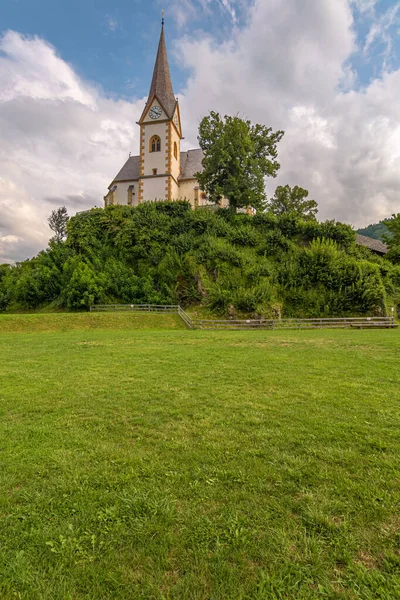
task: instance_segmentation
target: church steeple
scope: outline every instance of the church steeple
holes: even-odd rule
[[[148,99],[147,106],[155,96],[170,119],[173,117],[177,102],[173,90],[169,67],[164,32],[164,17],[163,17],[160,37],[156,59]],[[145,108],[141,118],[143,118],[146,108]]]
[[[139,121],[140,129],[140,159],[138,201],[163,199],[170,200],[180,197],[180,144],[182,137],[179,108],[178,102],[174,95],[171,79],[167,55],[164,32],[164,19],[163,19],[155,64],[148,97],[145,108]]]
[[[145,201],[171,201],[181,199],[189,199],[193,207],[204,204],[199,197],[199,185],[195,175],[197,171],[202,170],[201,161],[203,155],[201,149],[181,153],[182,133],[179,104],[174,95],[167,55],[164,32],[164,14],[162,24],[156,59],[147,102],[138,124],[140,128],[140,155],[130,157],[110,186],[109,192],[105,198],[105,206],[112,204],[126,204],[133,207]]]

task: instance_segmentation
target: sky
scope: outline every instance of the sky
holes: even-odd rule
[[[360,227],[400,212],[400,0],[198,0],[112,0],[1,0],[0,13],[0,263],[25,260],[46,247],[51,233],[46,220],[53,209],[66,205],[70,215],[102,204],[108,186],[131,152],[138,154],[139,129],[136,125],[148,93],[160,31],[161,11],[165,7],[165,32],[175,94],[179,97],[184,137],[183,150],[196,147],[199,120],[211,110],[242,117],[286,132],[279,146],[280,173],[266,184],[270,196],[277,185],[287,184],[304,186],[319,205],[319,219],[336,219]]]

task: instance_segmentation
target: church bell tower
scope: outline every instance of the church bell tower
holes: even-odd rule
[[[165,200],[179,199],[180,151],[180,144],[182,137],[180,117],[178,100],[174,96],[167,55],[164,31],[164,19],[163,17],[159,44],[150,89],[147,101],[139,121],[140,129],[140,157],[139,178],[138,201]]]

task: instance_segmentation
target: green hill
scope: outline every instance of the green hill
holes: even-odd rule
[[[357,230],[358,234],[362,235],[385,242],[385,236],[390,238],[391,234],[388,228],[382,220],[378,223],[369,225],[369,226]],[[386,219],[389,220],[391,219]]]
[[[111,302],[136,303],[142,302],[163,304],[178,303],[215,314],[230,315],[307,317],[367,314],[381,314],[400,297],[400,268],[356,245],[354,232],[350,226],[334,222],[303,221],[287,215],[276,217],[268,213],[260,213],[254,217],[225,210],[214,212],[205,209],[193,211],[187,202],[143,203],[137,207],[115,206],[81,213],[69,220],[67,242],[51,242],[48,248],[32,259],[14,266],[0,266],[0,309],[7,311],[33,309],[87,309],[90,304]]]

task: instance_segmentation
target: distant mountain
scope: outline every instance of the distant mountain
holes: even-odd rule
[[[385,242],[384,236],[391,237],[391,234],[385,223],[381,221],[378,223],[369,225],[369,226],[357,230],[357,233],[371,238],[379,240]],[[389,218],[385,220],[390,220]]]

